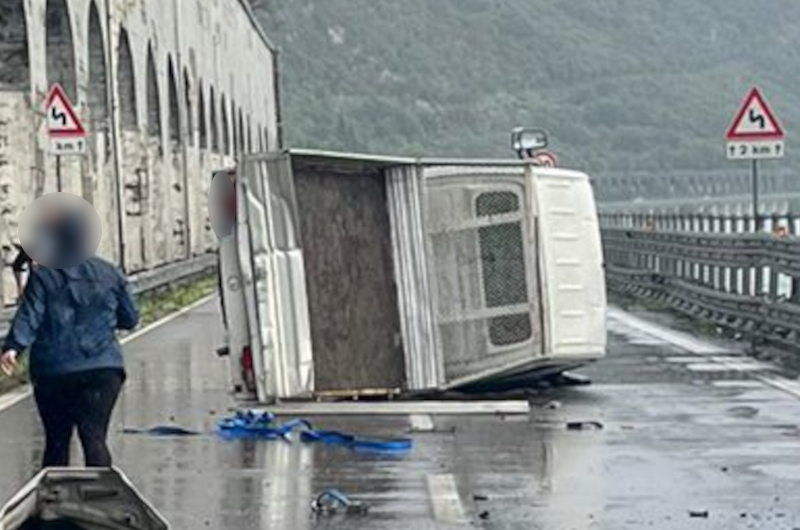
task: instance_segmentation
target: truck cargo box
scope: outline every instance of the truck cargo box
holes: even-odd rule
[[[493,378],[510,378],[563,371],[603,356],[605,348],[605,292],[598,222],[589,178],[580,172],[543,168],[517,160],[430,160],[296,150],[243,157],[234,176],[238,195],[236,234],[220,245],[225,303],[244,309],[227,318],[234,383],[243,394],[263,400],[308,396],[321,391],[392,389],[418,391],[453,388]]]

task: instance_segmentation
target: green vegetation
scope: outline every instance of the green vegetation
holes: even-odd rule
[[[201,276],[188,283],[176,285],[163,290],[156,291],[139,296],[137,301],[140,309],[140,328],[148,325],[217,291],[217,280],[216,273]],[[27,382],[27,355],[21,357],[21,362],[17,371],[11,378],[0,372],[0,394]]]
[[[216,273],[209,275],[203,276],[190,283],[171,288],[168,290],[149,293],[140,296],[138,300],[141,320],[140,327],[148,325],[209,295],[217,290],[217,282]]]
[[[286,145],[394,154],[449,156],[509,156],[509,130],[516,125],[540,126],[550,131],[552,148],[559,153],[563,165],[601,173],[642,170],[660,173],[740,167],[724,160],[723,135],[738,105],[752,84],[760,85],[791,135],[792,125],[800,121],[800,2],[793,0],[670,0],[324,0],[252,0],[257,16],[281,50],[283,116]],[[790,147],[782,166],[799,165]]]

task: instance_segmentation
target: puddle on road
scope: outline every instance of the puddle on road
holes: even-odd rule
[[[793,441],[786,441],[766,442],[752,443],[704,450],[702,453],[706,458],[727,456],[732,457],[771,457],[790,456],[800,453],[800,443]],[[800,465],[796,466],[800,470]]]
[[[765,464],[761,465],[751,466],[753,470],[772,477],[780,479],[800,481],[800,465],[774,464]]]

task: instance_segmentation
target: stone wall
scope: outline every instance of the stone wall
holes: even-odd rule
[[[0,297],[5,304],[14,303],[15,293],[8,266],[15,256],[16,220],[26,205],[39,195],[57,190],[56,172],[60,169],[62,190],[82,195],[96,207],[104,225],[100,254],[121,264],[130,273],[211,251],[217,245],[208,225],[205,194],[212,170],[231,163],[240,152],[260,145],[244,139],[265,137],[263,149],[278,149],[274,76],[275,52],[253,17],[245,0],[6,0],[0,8],[0,188],[0,242],[5,268],[0,286]],[[62,83],[89,132],[86,155],[61,158],[59,162],[46,151],[47,139],[42,127],[42,101],[53,82]]]

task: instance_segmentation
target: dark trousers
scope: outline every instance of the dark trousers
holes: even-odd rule
[[[43,467],[65,467],[69,465],[69,451],[73,430],[77,429],[83,449],[87,467],[111,467],[112,460],[106,442],[108,428],[112,412],[125,379],[124,371],[116,369],[101,369],[60,376],[38,378],[34,384],[34,394],[45,431],[46,445],[43,461]]]

